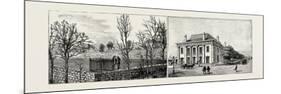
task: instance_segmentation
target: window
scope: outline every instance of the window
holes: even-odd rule
[[[199,54],[202,55],[203,51],[201,46],[199,49]]]
[[[206,51],[207,52],[209,52],[209,46],[207,46]]]
[[[190,48],[187,48],[187,54],[189,57],[190,53]]]
[[[196,49],[194,47],[193,49],[193,55],[197,54],[196,53]]]
[[[200,62],[198,63],[202,63],[202,56],[200,56],[198,61]]]
[[[180,48],[180,53],[183,54],[183,48]]]
[[[182,64],[184,59],[185,58],[180,58],[180,63]]]

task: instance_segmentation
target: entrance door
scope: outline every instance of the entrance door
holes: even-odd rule
[[[180,64],[183,64],[184,60],[184,58],[180,58]]]
[[[202,62],[202,56],[199,57],[199,62],[197,62],[201,64]]]
[[[206,62],[207,64],[210,63],[210,57],[208,56],[206,56]]]
[[[186,63],[189,64],[190,64],[190,57],[187,57]]]
[[[196,61],[196,57],[193,57],[193,65]]]

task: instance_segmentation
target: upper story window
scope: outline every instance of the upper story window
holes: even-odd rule
[[[180,53],[183,54],[183,48],[180,48]]]
[[[209,52],[209,46],[206,47],[206,52]]]
[[[194,47],[193,49],[193,55],[197,54],[196,53],[196,49]]]
[[[190,55],[190,48],[187,48],[187,55]]]
[[[199,49],[199,54],[202,55],[203,54],[203,50],[201,46]]]

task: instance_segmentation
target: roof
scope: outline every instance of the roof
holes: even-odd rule
[[[220,43],[219,39],[214,38],[213,36],[208,33],[202,33],[198,34],[192,34],[189,40],[188,38],[186,41],[177,43],[175,44],[180,45],[184,45],[190,43],[204,42],[209,41],[213,41],[217,43],[223,47],[224,46]],[[205,38],[203,41],[203,36]],[[218,36],[217,38],[219,38]]]
[[[188,40],[186,40],[186,42],[190,42],[199,41],[203,41],[203,38],[204,34],[205,34],[205,40],[214,40],[215,38],[208,33],[201,33],[202,34],[195,34],[191,35],[190,39]]]

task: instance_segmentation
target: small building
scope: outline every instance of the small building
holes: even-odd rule
[[[223,63],[223,46],[219,40],[219,36],[216,37],[218,38],[215,38],[209,34],[204,32],[205,33],[191,35],[190,39],[187,39],[187,36],[185,36],[185,40],[183,42],[177,43],[178,51],[178,59],[180,63],[185,64],[204,64],[219,63]]]

